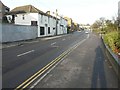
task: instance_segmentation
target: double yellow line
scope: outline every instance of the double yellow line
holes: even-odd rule
[[[21,84],[17,87],[16,88],[15,90],[22,90],[26,88],[34,81],[44,73],[48,70],[54,65],[58,62],[65,57],[71,52],[78,46],[79,46],[79,43],[78,43],[71,48],[62,53],[62,54],[49,63],[45,66],[32,76],[26,80]]]

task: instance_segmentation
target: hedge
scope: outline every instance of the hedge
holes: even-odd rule
[[[111,48],[113,52],[118,53],[120,53],[120,32],[114,31],[115,32],[111,32],[104,35],[104,39],[105,43],[110,47],[108,48]]]

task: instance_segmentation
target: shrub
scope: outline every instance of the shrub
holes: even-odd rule
[[[114,53],[116,51],[113,51],[117,48],[118,49],[120,49],[120,36],[118,32],[116,31],[112,32],[111,32],[104,35],[104,40],[107,45],[111,48]]]

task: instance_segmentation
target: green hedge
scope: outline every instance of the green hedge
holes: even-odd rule
[[[120,33],[116,31],[112,32],[111,32],[104,35],[104,40],[107,45],[111,48],[114,53],[116,49],[120,51]]]

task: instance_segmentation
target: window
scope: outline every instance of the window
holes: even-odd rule
[[[50,34],[50,27],[48,27],[48,34]]]
[[[23,14],[22,17],[23,21],[25,18],[25,16]]]
[[[10,16],[9,15],[8,19],[10,22],[12,20]]]
[[[55,30],[55,28],[52,29]]]
[[[45,34],[44,29],[44,27],[40,27],[40,35],[44,35]]]
[[[31,21],[31,26],[37,26],[37,21]]]

